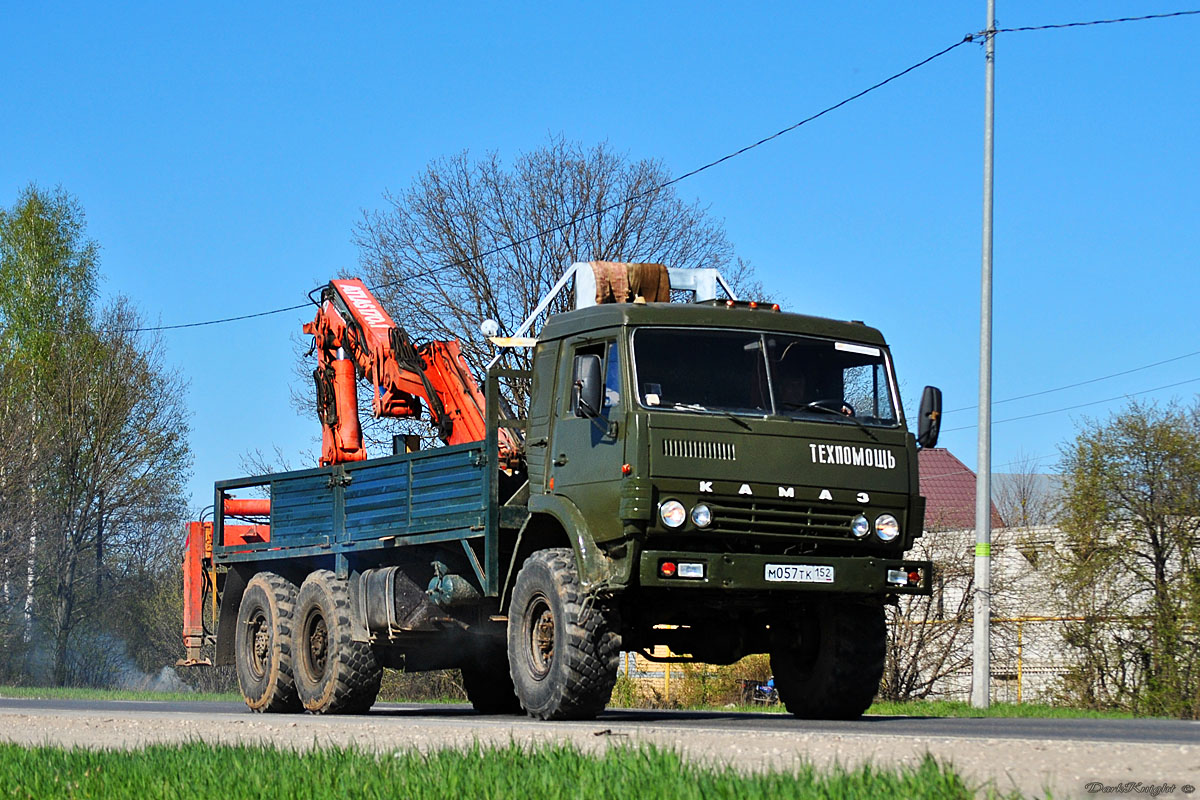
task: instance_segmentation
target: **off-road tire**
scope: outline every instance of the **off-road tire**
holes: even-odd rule
[[[293,629],[297,592],[296,585],[276,573],[260,572],[252,577],[246,586],[239,605],[235,635],[235,665],[239,686],[247,706],[254,712],[279,713],[299,712],[301,708],[294,681],[293,666]]]
[[[887,633],[883,606],[878,604],[826,603],[816,607],[793,628],[776,634],[770,657],[778,695],[788,710],[797,717],[809,719],[852,719],[860,717],[869,706],[878,690],[884,667]]]
[[[614,612],[598,602],[584,603],[572,550],[564,548],[537,551],[526,560],[517,576],[509,611],[508,634],[508,661],[513,684],[522,706],[531,717],[547,720],[590,719],[602,711],[610,700],[617,673],[620,643]]]
[[[366,713],[374,703],[380,688],[382,669],[369,644],[351,639],[351,606],[347,581],[338,580],[332,571],[318,570],[307,576],[299,591],[296,604],[296,623],[294,632],[295,680],[300,702],[307,711],[317,714]]]
[[[468,661],[460,666],[465,693],[477,712],[484,714],[518,714],[523,710],[515,690],[508,664],[507,649],[502,639],[495,643],[489,642],[480,645],[478,652]]]

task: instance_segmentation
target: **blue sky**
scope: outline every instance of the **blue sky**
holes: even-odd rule
[[[24,184],[61,185],[80,199],[102,251],[103,292],[130,296],[152,322],[173,325],[302,303],[307,291],[357,262],[350,235],[363,210],[381,207],[381,192],[404,189],[427,161],[465,149],[510,156],[558,134],[590,144],[603,139],[634,158],[659,158],[677,175],[793,123],[984,27],[985,3],[915,1],[901,4],[715,3],[494,4],[177,4],[9,4],[0,34],[0,204],[10,205]],[[1200,194],[1200,68],[1194,52],[1200,16],[1172,20],[1004,35],[997,42],[994,397],[999,401],[1200,351]],[[977,398],[983,54],[973,43],[827,117],[678,185],[683,197],[702,201],[787,309],[876,324],[891,342],[909,408],[927,382],[944,388],[947,410],[974,405]],[[238,475],[243,452],[280,446],[297,463],[316,458],[317,422],[292,413],[293,339],[310,313],[300,312],[163,334],[193,412],[194,503],[211,503],[211,481]],[[1036,413],[1200,378],[1200,354],[1088,386],[995,406],[995,420]],[[1118,401],[994,426],[993,463],[1000,472],[1023,453],[1050,467],[1083,415],[1104,416]],[[1001,28],[1187,9],[1163,2],[1001,2],[997,14]],[[976,434],[973,409],[946,415],[943,445],[974,467]],[[1142,398],[1195,397],[1200,380]]]

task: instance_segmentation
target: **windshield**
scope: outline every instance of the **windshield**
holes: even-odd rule
[[[633,347],[639,401],[647,408],[760,416],[770,414],[825,421],[885,426],[898,425],[886,356],[879,347],[796,335],[748,331],[648,328],[635,331]]]

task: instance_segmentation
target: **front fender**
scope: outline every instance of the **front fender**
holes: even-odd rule
[[[628,557],[618,561],[612,559],[596,544],[586,520],[576,505],[563,496],[545,494],[530,497],[528,506],[531,513],[548,515],[556,520],[566,533],[574,551],[583,591],[589,594],[607,584],[627,584],[632,560]]]

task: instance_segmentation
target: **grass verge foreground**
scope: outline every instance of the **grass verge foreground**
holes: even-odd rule
[[[0,697],[23,699],[41,699],[155,701],[191,701],[242,702],[242,695],[235,693],[167,692],[143,690],[105,689],[56,687],[0,686]]]
[[[805,765],[796,771],[742,774],[731,768],[695,765],[675,752],[650,746],[613,747],[601,755],[587,755],[568,745],[524,747],[514,744],[498,748],[444,749],[425,754],[409,750],[379,754],[353,749],[317,749],[302,753],[266,746],[213,746],[193,742],[181,745],[155,745],[136,752],[0,745],[0,798],[167,798],[219,796],[222,800],[335,797],[436,799],[451,797],[488,798],[702,798],[706,800],[772,798],[971,798],[975,794],[961,777],[929,756],[918,767],[881,769],[866,765],[852,770],[839,768],[820,771]]]

